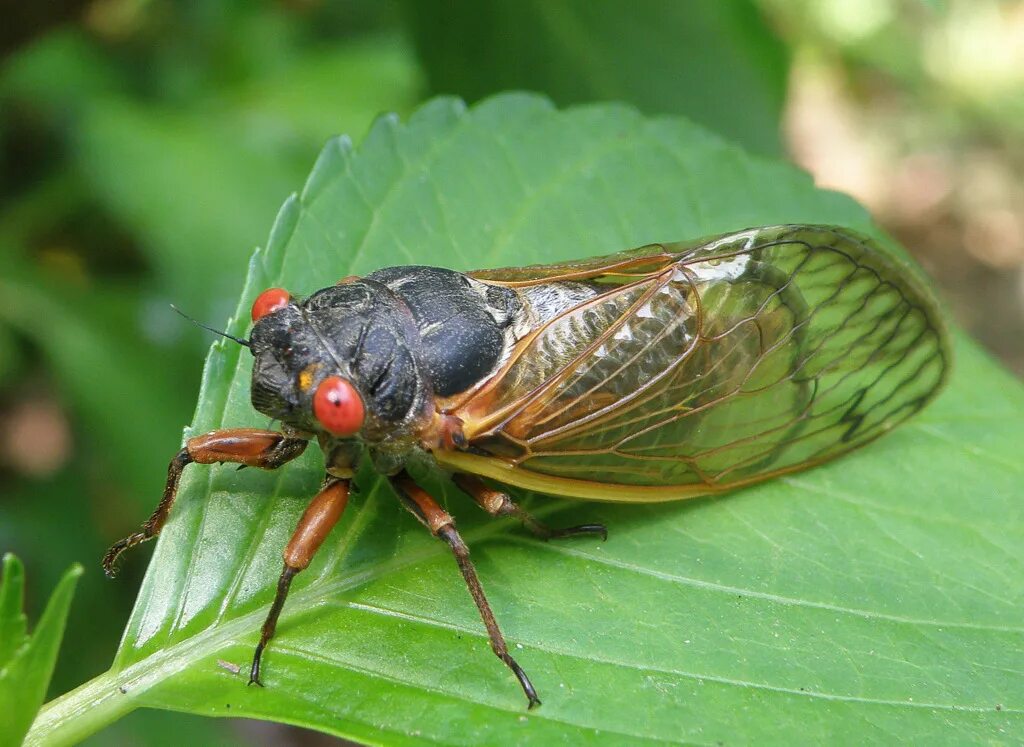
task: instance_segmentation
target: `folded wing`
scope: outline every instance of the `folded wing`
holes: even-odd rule
[[[464,421],[473,452],[437,454],[442,463],[521,486],[569,496],[610,500],[667,500],[726,490],[829,460],[875,438],[920,410],[941,389],[950,355],[935,301],[911,270],[863,236],[835,227],[797,225],[753,229],[692,243],[656,245],[580,263],[475,273],[479,279],[520,288],[567,281],[588,283],[595,291],[590,297],[531,330],[495,378],[452,408]]]

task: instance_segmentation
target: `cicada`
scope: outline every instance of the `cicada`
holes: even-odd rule
[[[272,637],[292,579],[307,566],[345,509],[356,467],[365,454],[390,482],[398,498],[433,534],[449,545],[486,626],[493,652],[515,673],[531,707],[541,702],[527,675],[510,654],[451,515],[409,475],[408,466],[425,461],[450,474],[456,485],[491,515],[516,517],[540,538],[607,534],[602,524],[550,529],[517,506],[505,486],[582,499],[628,502],[668,501],[724,492],[823,463],[871,441],[921,410],[939,391],[948,373],[951,352],[936,303],[916,274],[863,235],[834,226],[788,225],[754,228],[695,241],[658,244],[582,261],[466,273],[426,266],[391,267],[341,281],[302,298],[272,287],[255,298],[249,339],[235,339],[252,351],[252,407],[281,423],[280,430],[229,429],[190,438],[171,462],[162,501],[140,530],[112,546],[102,562],[109,575],[122,551],[157,535],[169,516],[183,469],[190,463],[228,462],[274,470],[300,455],[313,439],[324,453],[326,476],[284,550],[284,567],[252,661],[249,682],[260,683],[261,655]]]

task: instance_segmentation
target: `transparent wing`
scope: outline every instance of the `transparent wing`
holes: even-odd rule
[[[922,408],[941,389],[950,355],[934,300],[912,271],[862,236],[836,227],[795,225],[752,229],[695,243],[658,245],[576,265],[496,271],[486,280],[518,285],[567,277],[592,283],[600,292],[532,331],[499,375],[453,410],[464,419],[474,454],[437,455],[451,467],[488,475],[510,483],[565,495],[613,500],[664,500],[724,490],[826,461],[877,437]]]

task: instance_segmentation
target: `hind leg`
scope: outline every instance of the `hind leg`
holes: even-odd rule
[[[491,488],[478,478],[467,474],[457,474],[452,478],[458,487],[473,498],[475,502],[491,515],[498,517],[511,516],[519,519],[526,528],[539,538],[546,540],[582,535],[599,535],[603,540],[607,540],[607,528],[601,524],[587,524],[557,529],[548,527],[516,504],[507,494]]]

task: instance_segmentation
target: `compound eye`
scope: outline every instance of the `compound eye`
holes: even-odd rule
[[[334,435],[341,437],[352,436],[361,429],[365,416],[365,409],[362,399],[351,383],[338,376],[330,376],[320,383],[314,395],[313,404],[314,415],[324,428]]]
[[[255,322],[271,313],[287,306],[291,300],[291,296],[286,290],[279,288],[270,288],[263,291],[256,299],[253,304],[251,311],[252,320]]]

